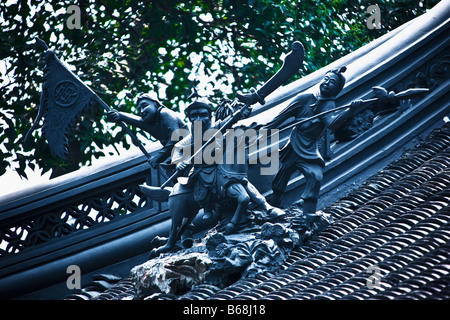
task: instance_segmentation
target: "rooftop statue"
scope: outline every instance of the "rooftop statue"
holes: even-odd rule
[[[271,204],[279,207],[290,176],[298,170],[304,175],[306,182],[304,190],[301,196],[303,212],[309,219],[314,219],[317,208],[317,202],[325,163],[319,151],[319,141],[326,128],[334,129],[338,127],[353,114],[353,110],[359,106],[360,101],[354,101],[348,109],[337,115],[329,113],[320,118],[316,118],[293,127],[288,143],[281,150],[280,159],[282,164],[272,183],[273,194]],[[328,110],[336,108],[335,98],[343,89],[345,82],[344,74],[346,67],[336,70],[332,70],[326,73],[319,86],[318,94],[308,93],[302,93],[296,96],[289,106],[271,122],[266,127],[277,127],[288,118],[294,116],[296,120],[307,118]]]
[[[164,194],[168,196],[159,200],[168,200],[169,211],[172,219],[172,225],[169,237],[165,244],[153,250],[150,255],[150,259],[162,253],[172,250],[177,242],[186,230],[192,228],[191,223],[201,208],[205,212],[203,218],[216,221],[223,220],[227,221],[224,230],[225,235],[237,232],[244,221],[246,212],[251,201],[273,218],[284,215],[283,211],[270,205],[254,186],[247,179],[247,164],[239,164],[233,161],[227,161],[226,153],[234,150],[227,150],[224,142],[224,138],[220,133],[229,129],[238,121],[249,116],[252,111],[248,108],[239,108],[237,112],[222,120],[217,121],[212,125],[212,109],[209,102],[198,100],[188,106],[186,114],[191,123],[191,134],[175,144],[172,154],[172,160],[176,164],[176,173],[182,173],[189,170],[186,178],[181,177],[172,189],[151,188],[151,186],[141,185],[142,191],[151,197],[160,194]],[[195,148],[197,139],[202,139],[208,130],[219,134],[220,138],[211,139],[203,145],[202,151],[213,150],[214,157],[219,156],[218,161],[211,162],[206,159],[209,155],[203,153],[201,161],[196,161],[195,156],[190,156]],[[231,218],[223,217],[221,213],[223,208],[229,206],[229,202],[233,204],[235,208]],[[190,246],[189,233],[185,233],[184,246]]]
[[[317,202],[325,163],[318,149],[319,141],[326,128],[333,130],[339,127],[357,111],[361,105],[378,100],[391,103],[402,95],[388,92],[382,88],[373,88],[377,98],[364,101],[359,99],[346,106],[336,107],[335,99],[345,85],[345,67],[327,72],[320,84],[318,94],[302,93],[295,97],[288,107],[262,128],[278,128],[287,118],[294,117],[295,121],[288,143],[282,148],[280,159],[282,164],[273,180],[273,193],[270,204],[247,178],[247,165],[237,163],[225,155],[235,151],[227,148],[223,134],[241,119],[248,117],[251,113],[250,106],[258,102],[264,104],[264,99],[299,68],[300,64],[296,61],[293,69],[292,54],[287,56],[282,68],[257,91],[253,89],[250,94],[237,94],[237,100],[230,104],[217,108],[216,123],[212,124],[212,108],[210,102],[198,99],[187,107],[186,114],[191,123],[191,133],[173,146],[172,162],[176,164],[176,172],[160,187],[141,185],[142,191],[156,201],[168,201],[172,224],[168,240],[153,243],[159,247],[152,250],[150,257],[155,257],[162,253],[171,251],[184,232],[192,227],[191,223],[201,208],[204,210],[204,218],[226,223],[223,229],[224,234],[238,233],[246,222],[246,215],[250,201],[269,213],[268,220],[282,218],[289,222],[301,233],[314,233],[327,219],[317,212]],[[294,215],[293,219],[284,217],[286,212],[279,208],[284,191],[291,176],[297,169],[305,175],[306,184],[297,210],[289,210],[289,216]],[[232,201],[236,207],[229,220],[220,215],[225,203]],[[296,43],[292,49],[303,52],[303,47]],[[176,178],[180,178],[173,188],[166,187]],[[187,247],[192,244],[192,240],[188,235]],[[187,178],[179,177],[188,174]]]
[[[115,122],[123,121],[128,124],[139,128],[149,133],[154,138],[160,141],[163,147],[159,150],[150,156],[149,162],[154,169],[161,163],[169,158],[173,147],[177,141],[172,141],[172,133],[177,130],[181,129],[188,130],[187,126],[180,114],[165,107],[158,99],[154,93],[145,94],[141,92],[136,99],[136,104],[141,117],[132,114],[126,113],[115,110],[111,110],[107,112],[107,120]]]
[[[325,162],[319,150],[319,142],[327,128],[333,131],[339,128],[348,120],[363,108],[374,102],[391,106],[396,104],[401,99],[409,99],[428,91],[428,89],[411,89],[398,93],[390,92],[380,87],[373,87],[376,98],[365,100],[356,100],[348,105],[337,107],[335,100],[344,87],[346,79],[343,74],[346,70],[346,66],[327,72],[319,85],[319,91],[315,93],[299,93],[281,113],[263,127],[270,128],[277,128],[291,117],[295,122],[282,129],[292,128],[289,139],[280,152],[281,167],[273,179],[272,186],[273,193],[270,202],[273,206],[280,207],[285,190],[291,177],[296,171],[300,171],[304,176],[306,181],[303,192],[295,204],[302,210],[306,223],[310,224],[320,218],[316,211]],[[255,93],[239,96],[240,101],[257,102],[258,98]]]
[[[283,211],[268,204],[266,200],[247,179],[246,164],[238,164],[224,155],[235,150],[226,148],[224,141],[223,134],[240,120],[249,116],[251,112],[249,101],[240,104],[236,101],[232,106],[228,106],[233,112],[224,118],[219,116],[217,122],[212,125],[212,108],[209,102],[198,99],[189,105],[185,112],[191,123],[191,133],[175,145],[172,154],[172,161],[177,164],[175,174],[164,183],[160,188],[144,185],[140,186],[144,193],[156,200],[168,200],[169,210],[172,220],[172,226],[166,243],[151,252],[150,257],[155,257],[164,252],[170,251],[197,214],[200,209],[204,209],[206,218],[213,216],[214,210],[218,211],[224,201],[233,200],[237,205],[230,221],[225,225],[225,234],[236,233],[251,200],[268,212],[271,217],[276,218],[283,215]],[[258,96],[259,102],[264,103],[263,99],[281,85],[299,69],[303,62],[304,50],[300,42],[295,42],[292,46],[292,51],[285,58],[282,68],[257,91],[252,89],[253,94]],[[171,190],[167,188],[168,183],[186,172],[189,167],[190,170],[187,179],[180,179]]]
[[[158,139],[165,140],[164,132],[167,132],[167,126],[172,127],[185,125],[178,120],[176,114],[169,111],[149,112],[156,107],[148,105],[161,105],[158,100],[148,95],[142,95],[137,103],[142,103],[143,116],[145,108],[146,119],[137,119],[130,115],[120,114],[113,110],[90,88],[84,83],[57,58],[54,51],[49,49],[46,43],[37,37],[35,42],[45,50],[45,74],[38,114],[32,126],[27,133],[22,143],[25,147],[29,145],[33,132],[43,118],[44,124],[41,130],[47,139],[51,154],[55,157],[66,159],[68,142],[67,136],[76,120],[90,106],[97,104],[106,111],[109,119],[116,122],[131,139],[133,143],[140,149],[152,166],[159,160],[156,155],[153,159],[136,136],[122,120],[126,121],[147,131]],[[164,129],[162,134],[152,127],[151,123],[155,115],[169,113],[163,118],[167,118]],[[173,121],[167,119],[173,116]],[[163,123],[159,121],[156,126]],[[167,152],[164,148],[162,153]]]

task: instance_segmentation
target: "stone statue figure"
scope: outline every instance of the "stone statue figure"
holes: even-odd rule
[[[173,147],[177,141],[172,141],[172,133],[181,129],[188,130],[188,126],[184,121],[180,114],[163,106],[154,93],[140,93],[136,99],[136,104],[141,117],[135,115],[114,110],[107,112],[107,120],[115,122],[122,121],[128,124],[139,128],[149,133],[154,138],[160,141],[163,147],[150,156],[149,161],[152,167],[156,168],[158,164],[163,162],[169,158]]]
[[[212,109],[208,101],[197,100],[188,106],[185,112],[191,123],[191,134],[175,144],[172,154],[172,162],[176,163],[177,172],[189,171],[186,178],[179,178],[168,197],[168,205],[172,220],[172,225],[169,236],[165,244],[151,252],[150,257],[155,257],[164,252],[170,251],[181,236],[191,224],[200,209],[204,209],[205,213],[204,217],[213,215],[213,211],[220,210],[220,205],[225,199],[232,200],[237,206],[229,222],[225,227],[225,233],[229,234],[237,231],[251,200],[262,209],[266,210],[270,216],[275,218],[283,215],[284,211],[270,205],[254,186],[248,181],[245,166],[219,161],[211,163],[207,161],[202,161],[191,163],[187,159],[186,155],[191,155],[197,139],[202,139],[205,133],[210,129],[224,131],[232,127],[238,120],[248,117],[251,111],[248,107],[240,113],[231,115],[226,120],[218,120],[212,126]],[[152,197],[155,190],[141,185],[142,191]],[[217,152],[228,152],[223,148],[219,146],[212,149]],[[223,139],[214,139],[213,144],[222,143]],[[223,153],[220,157],[226,159]]]
[[[282,164],[272,183],[273,196],[270,203],[275,206],[279,206],[288,182],[292,174],[299,170],[304,176],[307,183],[301,196],[304,215],[312,220],[315,216],[325,161],[319,151],[319,141],[326,128],[333,129],[339,126],[352,115],[354,110],[358,107],[360,101],[354,101],[348,109],[336,115],[331,113],[296,126],[292,129],[289,140],[280,152],[280,160]],[[326,73],[319,86],[318,94],[308,93],[302,93],[296,96],[289,106],[265,126],[269,128],[276,128],[289,118],[294,116],[296,121],[336,108],[335,98],[344,87],[345,79],[342,73],[347,69],[343,67],[336,70],[332,70]]]
[[[399,93],[389,92],[381,87],[372,87],[376,97],[368,100],[355,100],[348,105],[336,107],[335,99],[342,90],[346,80],[343,74],[346,70],[346,66],[326,72],[319,85],[319,90],[316,94],[312,93],[300,93],[293,100],[281,113],[263,127],[270,128],[276,128],[292,117],[296,120],[286,128],[293,127],[288,141],[280,151],[280,157],[281,167],[272,182],[273,195],[269,202],[276,207],[280,206],[284,193],[291,176],[298,170],[304,175],[306,182],[303,192],[296,203],[302,210],[307,223],[311,223],[318,219],[316,211],[325,162],[319,150],[319,142],[327,128],[334,132],[361,110],[375,103],[389,107],[397,104],[399,100],[413,98],[429,91],[425,88],[412,88]],[[237,97],[242,101],[249,101],[253,103],[259,99],[253,93]]]
[[[224,154],[226,151],[222,145],[222,139],[215,139],[211,144],[215,144],[213,152],[218,153],[215,161],[205,161],[205,158],[201,158],[200,161],[195,161],[188,175],[186,186],[192,189],[195,201],[205,210],[207,218],[211,216],[221,194],[221,188],[228,188],[228,183],[219,179],[219,167],[224,164],[218,165],[220,158],[225,159]],[[211,129],[216,130],[224,130],[228,129],[241,118],[246,118],[250,114],[251,110],[247,109],[240,114],[225,125],[223,125],[224,120],[218,120],[213,126],[211,121],[212,117],[212,109],[209,102],[198,100],[189,105],[185,112],[191,123],[191,134],[176,144],[173,151],[172,161],[177,164],[176,171],[183,171],[193,164],[184,156],[194,154],[195,140],[203,141],[205,132]],[[238,204],[237,212],[244,211],[249,201],[249,197],[242,185],[244,179],[246,179],[246,174],[245,170],[230,170],[229,180],[236,182],[234,188],[230,188],[225,192],[227,196],[236,199]],[[194,128],[199,125],[201,125],[200,131]],[[206,153],[202,156],[208,156]],[[189,152],[185,151],[190,148]]]
[[[204,217],[212,216],[213,211],[229,200],[237,205],[229,223],[225,227],[225,233],[233,233],[237,231],[251,200],[258,206],[266,211],[270,217],[275,218],[284,215],[284,211],[270,205],[252,184],[248,181],[246,167],[225,161],[207,161],[201,157],[207,149],[212,151],[211,158],[219,159],[222,153],[222,159],[224,153],[233,151],[220,146],[224,139],[215,134],[211,135],[214,140],[205,139],[205,135],[212,131],[223,133],[241,119],[248,117],[251,113],[250,104],[257,102],[264,103],[264,98],[288,80],[302,66],[304,55],[304,48],[300,42],[294,42],[290,53],[285,56],[283,66],[257,91],[252,89],[252,94],[259,98],[243,102],[243,106],[224,119],[219,119],[212,125],[212,108],[209,102],[198,99],[187,107],[186,114],[191,123],[191,131],[189,135],[183,137],[180,141],[173,145],[172,162],[177,162],[175,173],[164,183],[159,187],[143,185],[140,186],[144,194],[157,201],[167,201],[172,222],[169,236],[165,244],[151,251],[150,258],[155,257],[164,252],[170,251],[188,227],[201,208],[205,210]],[[167,184],[177,177],[179,181],[168,191]],[[186,174],[186,170],[190,170],[186,178],[178,176]],[[246,95],[238,95],[241,99],[245,99]],[[200,162],[194,155],[200,154]]]

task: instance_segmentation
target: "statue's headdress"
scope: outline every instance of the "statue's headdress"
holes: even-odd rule
[[[192,93],[188,98],[189,99],[193,98],[194,100],[185,110],[185,115],[189,117],[190,112],[195,109],[207,109],[209,113],[210,116],[212,116],[212,108],[210,104],[210,102],[205,99],[202,99],[195,88],[193,88]]]
[[[152,92],[148,93],[140,93],[136,98],[136,105],[140,105],[138,104],[143,100],[150,100],[155,102],[159,105],[162,106],[162,105],[157,96],[155,92]]]
[[[210,116],[212,116],[212,108],[209,102],[209,101],[202,99],[197,99],[192,103],[185,109],[185,113],[189,118],[189,115],[192,110],[199,109],[206,109],[209,113]]]
[[[338,84],[339,92],[343,89],[344,85],[345,85],[346,79],[343,74],[347,69],[346,66],[342,66],[342,67],[328,71],[327,73],[332,73],[338,76],[339,82]]]

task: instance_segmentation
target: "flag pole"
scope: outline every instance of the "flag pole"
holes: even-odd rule
[[[117,123],[121,126],[124,131],[130,136],[133,142],[142,152],[147,158],[147,161],[151,160],[150,159],[150,155],[146,149],[144,147],[137,137],[126,124],[122,121],[118,121]],[[95,99],[107,112],[112,110],[96,93],[91,90],[93,92]]]
[[[131,137],[132,141],[142,152],[146,156],[148,164],[150,159],[150,155],[144,147],[137,137],[126,124],[122,121],[116,122],[121,126],[124,131]],[[67,69],[79,82],[83,86],[94,96],[94,98],[107,112],[112,110],[101,98],[76,75],[71,71]],[[36,43],[42,47],[48,52],[49,48],[45,42],[37,37],[35,39]],[[29,130],[24,141],[27,141],[30,135],[32,130]],[[34,129],[34,125],[33,127],[32,129]]]

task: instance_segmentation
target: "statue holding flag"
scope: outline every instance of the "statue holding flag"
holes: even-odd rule
[[[107,120],[115,122],[122,121],[128,124],[139,128],[147,132],[164,146],[152,155],[149,160],[151,167],[156,168],[158,164],[166,160],[170,157],[172,149],[177,141],[173,139],[172,134],[178,130],[181,138],[181,130],[185,130],[186,134],[188,133],[188,127],[179,114],[165,107],[158,99],[154,93],[145,94],[141,93],[136,97],[136,103],[140,116],[112,110],[107,112]]]

